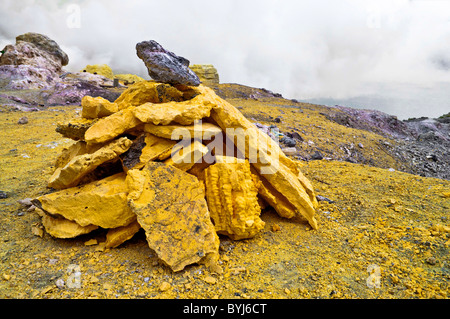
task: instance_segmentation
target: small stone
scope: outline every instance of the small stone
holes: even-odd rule
[[[65,283],[63,279],[62,278],[58,278],[60,279],[57,279],[55,285],[56,283],[56,285],[59,289],[63,289],[65,285]]]
[[[85,242],[84,243],[85,246],[90,246],[99,244],[97,243],[99,242],[95,239],[91,239]]]
[[[4,199],[8,198],[8,194],[4,191],[0,191],[0,199]]]
[[[24,116],[25,117],[21,117],[18,121],[18,124],[27,124],[28,122],[28,118]]]
[[[159,287],[159,290],[162,292],[164,292],[170,289],[171,288],[171,284],[167,282],[163,282]]]
[[[272,232],[276,232],[281,230],[280,226],[277,224],[272,224],[271,228]]]
[[[2,276],[4,280],[9,281],[11,278],[11,276],[7,274],[4,273]]]
[[[217,279],[211,276],[206,276],[204,279],[205,282],[209,284],[216,284],[217,280]]]
[[[22,205],[23,206],[24,206],[28,207],[33,205],[31,201],[32,201],[32,198],[24,198],[26,199],[18,200],[18,203]]]
[[[426,260],[426,263],[430,265],[435,265],[437,262],[436,258],[432,257],[428,257]]]

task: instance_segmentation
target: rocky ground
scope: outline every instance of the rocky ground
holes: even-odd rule
[[[147,244],[142,230],[129,241],[114,249],[104,249],[106,230],[100,229],[75,239],[55,239],[42,230],[39,215],[17,201],[47,193],[46,184],[56,156],[72,142],[55,132],[57,122],[73,118],[81,111],[79,106],[38,107],[39,111],[31,111],[30,106],[16,101],[0,108],[0,164],[2,168],[0,179],[0,213],[2,218],[0,237],[0,297],[6,298],[296,298],[449,298],[450,261],[449,257],[450,227],[449,134],[448,118],[399,121],[391,116],[372,111],[314,105],[286,99],[265,89],[257,89],[235,84],[221,84],[212,86],[219,95],[238,108],[250,120],[279,139],[281,144],[312,182],[320,200],[317,215],[319,230],[312,230],[304,221],[282,219],[269,207],[260,216],[266,224],[264,229],[252,239],[236,241],[221,237],[219,262],[224,270],[223,274],[212,274],[203,266],[194,265],[175,273],[161,262]]]

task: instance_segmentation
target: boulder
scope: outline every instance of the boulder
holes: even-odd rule
[[[153,40],[140,42],[136,45],[136,49],[138,57],[143,60],[148,70],[148,73],[152,79],[160,82],[174,84],[180,84],[193,86],[197,86],[201,83],[198,77],[189,67],[189,60],[176,55],[172,52],[165,50],[160,44]]]
[[[69,57],[67,55],[59,46],[55,41],[46,36],[42,34],[37,33],[29,32],[16,37],[16,43],[22,41],[34,44],[35,46],[44,51],[47,52],[59,60],[62,66],[67,65],[69,61]]]
[[[132,210],[136,214],[138,222],[145,231],[148,244],[167,265],[174,271],[181,271],[187,265],[200,262],[214,262],[218,257],[219,239],[211,222],[203,188],[196,177],[180,170],[170,165],[154,162],[148,162],[142,170],[134,169],[128,172],[127,180],[129,189],[128,202]]]

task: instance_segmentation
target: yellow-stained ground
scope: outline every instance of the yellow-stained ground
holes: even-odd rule
[[[319,230],[311,230],[305,220],[289,220],[281,218],[270,208],[263,212],[264,229],[252,239],[236,241],[221,236],[220,263],[224,270],[222,275],[211,274],[204,266],[192,265],[177,274],[161,263],[147,244],[142,230],[129,241],[114,249],[104,249],[102,244],[106,239],[106,231],[101,229],[75,239],[56,239],[45,233],[39,237],[40,219],[37,213],[27,211],[16,201],[28,197],[35,197],[48,191],[45,187],[57,155],[72,142],[55,132],[56,123],[74,117],[81,108],[71,106],[50,108],[39,112],[14,112],[0,106],[0,189],[10,197],[0,200],[0,298],[311,298],[450,298],[450,231],[450,181],[422,177],[386,169],[344,162],[322,160],[303,163],[302,170],[312,182],[318,194],[331,199],[335,203],[320,202],[317,211]],[[315,146],[337,152],[340,144],[363,143],[367,157],[373,157],[381,167],[398,168],[398,163],[379,149],[379,141],[385,139],[379,135],[342,126],[326,120],[324,107],[293,103],[288,100],[269,98],[257,101],[249,99],[228,99],[248,117],[265,124],[272,124],[267,117],[283,115],[283,122],[276,125],[283,131],[297,128],[306,141],[311,140]],[[57,287],[58,278],[68,282],[74,277],[71,264],[80,267],[81,288]],[[16,124],[23,115],[28,117],[28,124]],[[304,143],[300,147],[311,147]]]

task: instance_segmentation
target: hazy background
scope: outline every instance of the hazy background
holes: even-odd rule
[[[280,93],[285,97],[331,105],[337,104],[363,108],[377,109],[403,118],[424,116],[436,117],[450,111],[450,0],[400,0],[396,1],[316,0],[305,1],[241,0],[216,1],[212,0],[167,0],[163,1],[83,0],[0,0],[0,47],[13,42],[17,35],[27,32],[37,32],[45,34],[56,41],[69,56],[68,71],[78,71],[88,64],[109,64],[116,73],[134,73],[149,79],[143,62],[136,56],[135,46],[138,41],[154,39],[169,50],[189,59],[192,64],[202,63],[213,64],[218,70],[222,84],[230,82],[265,88]]]

